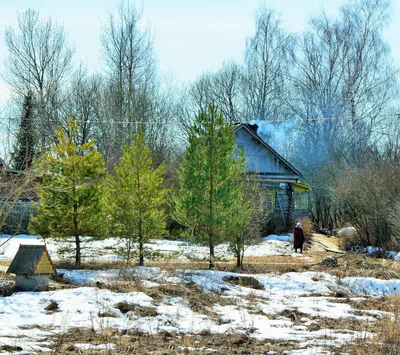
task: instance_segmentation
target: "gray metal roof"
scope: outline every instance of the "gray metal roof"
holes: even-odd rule
[[[36,267],[42,257],[43,253],[45,253],[49,256],[50,262],[53,267],[54,273],[56,272],[54,265],[53,265],[45,245],[20,245],[17,253],[11,263],[6,273],[10,273],[18,275],[34,275]]]

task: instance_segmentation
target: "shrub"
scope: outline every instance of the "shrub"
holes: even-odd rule
[[[314,225],[310,218],[306,217],[301,217],[299,220],[303,227],[303,231],[305,238],[307,242],[311,239],[312,235],[315,231]]]
[[[383,161],[378,161],[362,168],[353,168],[345,171],[343,177],[337,181],[334,190],[336,198],[336,203],[340,206],[344,219],[356,228],[360,235],[362,244],[386,248],[393,246],[394,242],[394,227],[389,213],[400,199],[400,167],[398,163],[387,162]]]

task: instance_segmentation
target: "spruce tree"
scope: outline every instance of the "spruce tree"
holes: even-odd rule
[[[33,117],[32,96],[30,90],[26,96],[25,94],[24,100],[21,119],[19,132],[16,138],[16,142],[12,156],[12,164],[14,169],[22,171],[28,170],[31,166],[34,155],[35,143],[35,137]]]
[[[123,147],[123,155],[115,169],[115,175],[109,175],[107,181],[107,190],[106,207],[108,211],[109,223],[113,235],[121,239],[125,245],[125,255],[128,263],[130,259],[136,243],[139,260],[139,265],[144,266],[144,244],[151,238],[160,236],[165,232],[166,220],[166,215],[163,207],[166,202],[167,190],[163,186],[164,163],[154,170],[149,148],[146,144],[144,132],[140,128],[131,145]]]
[[[101,235],[100,225],[102,184],[104,180],[105,169],[102,156],[95,147],[93,140],[80,146],[76,143],[78,131],[78,122],[73,120],[71,115],[65,128],[58,127],[56,132],[57,136],[57,143],[52,146],[51,151],[44,154],[41,160],[36,162],[37,168],[42,171],[42,182],[36,187],[40,203],[36,205],[37,215],[31,217],[30,231],[44,238],[51,238],[70,241],[72,239],[75,243],[75,268],[81,268],[81,243],[83,239],[89,236],[94,239]]]
[[[241,178],[245,171],[245,163],[243,153],[235,157],[235,137],[232,125],[224,122],[223,115],[211,104],[206,111],[202,110],[196,117],[194,125],[189,130],[188,144],[179,173],[180,188],[175,199],[175,218],[182,224],[191,228],[199,242],[209,244],[209,265],[210,269],[214,267],[214,248],[216,244],[230,240],[230,234],[233,230],[230,225],[233,219],[235,223],[235,233],[239,230],[240,226],[245,227],[248,216],[246,203],[244,204]]]

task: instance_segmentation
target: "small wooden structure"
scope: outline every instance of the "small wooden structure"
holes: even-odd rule
[[[47,289],[50,275],[56,274],[56,269],[52,261],[45,245],[20,245],[17,253],[11,263],[6,273],[11,273],[16,275],[16,281],[15,288],[19,290],[28,291],[39,291]]]

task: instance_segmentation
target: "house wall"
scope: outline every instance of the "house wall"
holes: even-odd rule
[[[22,291],[40,291],[45,290],[48,288],[49,280],[49,275],[17,275],[16,278],[15,288]]]
[[[273,175],[285,176],[289,178],[295,179],[299,177],[288,169],[278,160],[276,156],[267,150],[265,146],[255,139],[245,130],[241,129],[236,132],[235,140],[236,140],[237,151],[244,149],[247,170],[252,173],[257,173]]]

